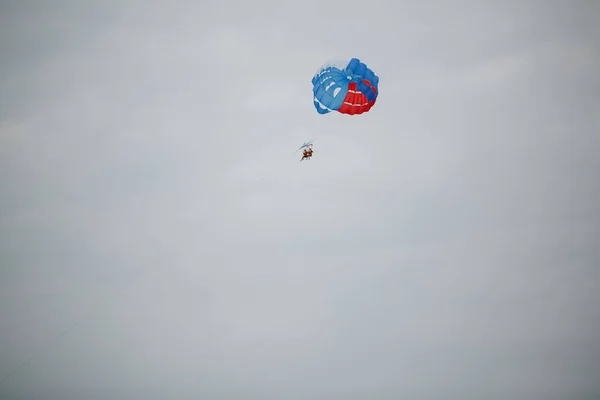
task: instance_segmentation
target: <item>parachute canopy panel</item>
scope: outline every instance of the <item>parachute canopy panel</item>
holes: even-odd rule
[[[366,113],[372,108],[376,101],[378,94],[379,77],[363,63],[358,58],[352,58],[348,63],[345,68],[341,68],[334,66],[327,66],[322,68],[312,79],[313,86],[314,104],[318,113],[325,114],[334,111],[344,114],[352,115]]]

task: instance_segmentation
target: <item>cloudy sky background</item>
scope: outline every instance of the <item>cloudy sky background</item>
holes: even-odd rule
[[[0,381],[0,399],[441,399],[589,399],[600,397],[600,5],[594,1],[411,2],[391,1],[295,1],[151,2],[106,0],[93,2],[0,1]],[[380,77],[380,96],[374,109],[362,116],[318,115],[313,107],[310,80],[322,63],[356,56],[364,60]],[[315,140],[315,157],[301,164],[294,150],[306,140]]]

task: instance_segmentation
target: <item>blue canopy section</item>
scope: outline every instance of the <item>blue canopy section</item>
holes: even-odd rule
[[[324,114],[340,108],[348,91],[348,83],[345,72],[335,67],[328,67],[323,69],[316,75],[312,78],[315,107],[319,113]]]

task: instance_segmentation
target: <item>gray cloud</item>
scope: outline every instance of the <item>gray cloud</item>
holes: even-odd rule
[[[0,380],[31,357],[32,361],[0,385],[0,399],[143,399],[171,397],[228,399],[491,398],[594,398],[600,395],[599,237],[600,105],[599,7],[593,2],[370,2],[243,2],[155,4],[130,1],[85,3],[5,2],[0,5],[0,285]],[[310,78],[328,60],[359,56],[379,74],[381,94],[372,112],[359,116],[317,115],[311,103]],[[302,164],[292,152],[305,140],[315,140],[315,158]]]

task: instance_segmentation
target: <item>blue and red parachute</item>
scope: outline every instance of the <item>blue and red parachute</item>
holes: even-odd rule
[[[363,63],[358,58],[352,58],[346,66],[341,68],[330,66],[323,67],[312,79],[315,108],[319,114],[326,114],[333,111],[350,115],[361,114],[369,111],[375,103],[379,93],[378,89],[379,77]]]

